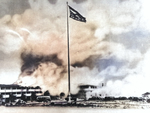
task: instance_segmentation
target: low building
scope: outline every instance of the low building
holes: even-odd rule
[[[1,84],[0,85],[0,102],[1,104],[4,103],[12,102],[17,99],[21,99],[25,101],[31,101],[35,99],[38,94],[39,96],[42,92],[40,87],[25,87],[14,84],[9,85]]]
[[[105,94],[102,94],[96,91],[96,90],[102,88],[100,87],[104,87],[104,83],[103,82],[101,86],[87,85],[80,85],[79,88],[80,89],[77,95],[77,98],[83,99],[87,100],[91,98],[104,98],[105,96]]]

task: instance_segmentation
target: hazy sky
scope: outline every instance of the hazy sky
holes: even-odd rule
[[[76,92],[77,85],[86,84],[99,85],[104,82],[107,85],[101,90],[111,95],[138,95],[150,90],[148,90],[150,83],[150,69],[149,71],[150,63],[150,16],[149,12],[150,8],[149,6],[150,2],[146,0],[75,0],[69,0],[69,5],[81,13],[86,18],[87,22],[85,23],[79,22],[69,18],[70,32],[70,48],[71,70],[72,92]],[[50,87],[49,89],[52,93],[54,88],[58,88],[58,93],[66,91],[67,65],[66,19],[66,0],[0,0],[0,55],[0,84],[10,84],[16,82],[20,74],[22,85],[40,85],[44,88]],[[30,77],[24,81],[23,81],[22,77]],[[27,74],[29,73],[34,71],[34,73]],[[48,78],[51,80],[44,80]],[[57,92],[53,93],[57,95]]]

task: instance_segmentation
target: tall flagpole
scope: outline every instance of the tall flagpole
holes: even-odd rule
[[[69,25],[68,12],[68,2],[66,2],[67,6],[67,38],[68,52],[68,97],[69,95],[68,100],[69,98],[68,102],[71,102],[71,98],[70,85],[70,59],[69,46]]]

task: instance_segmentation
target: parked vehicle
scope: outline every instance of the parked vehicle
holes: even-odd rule
[[[49,96],[37,96],[36,100],[39,102],[43,102],[45,104],[43,105],[47,105],[51,104],[51,97]]]

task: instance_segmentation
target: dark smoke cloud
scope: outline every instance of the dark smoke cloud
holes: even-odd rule
[[[73,2],[78,3],[86,2],[88,0],[73,0]]]
[[[92,68],[96,67],[100,65],[98,63],[101,58],[101,56],[99,55],[92,55],[87,58],[82,62],[77,62],[71,65],[74,67],[85,67],[83,66],[88,67],[91,69],[94,69]]]
[[[27,8],[30,8],[30,6],[27,0],[1,0],[0,3],[0,10],[1,10],[0,14],[0,18],[6,15],[7,14],[13,15],[16,14],[20,14],[24,12]]]
[[[47,0],[52,4],[56,4],[57,2],[57,0]]]
[[[59,66],[63,65],[62,64],[62,60],[58,59],[57,55],[55,54],[46,56],[42,55],[36,55],[32,53],[27,53],[23,52],[21,55],[21,58],[23,62],[23,65],[21,69],[22,73],[25,69],[29,68],[33,66],[36,68],[39,67],[37,66],[41,64],[39,63],[45,63],[52,62]]]

